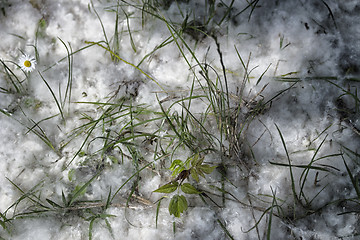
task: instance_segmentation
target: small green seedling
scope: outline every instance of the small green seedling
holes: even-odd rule
[[[196,187],[189,183],[183,183],[185,179],[187,179],[191,176],[198,183],[201,177],[205,178],[205,174],[210,174],[217,166],[212,166],[203,163],[204,157],[200,157],[198,153],[188,158],[185,162],[178,159],[173,161],[169,169],[173,172],[172,175],[175,179],[169,183],[166,184],[155,190],[154,192],[165,193],[170,193],[174,192],[178,189],[178,194],[174,195],[171,199],[169,205],[169,211],[170,215],[174,215],[176,217],[180,217],[180,214],[187,210],[188,204],[185,196],[179,194],[180,188],[183,193],[188,194],[202,194]]]

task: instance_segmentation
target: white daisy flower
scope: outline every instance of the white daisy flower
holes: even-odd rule
[[[30,72],[34,70],[35,68],[36,62],[35,58],[26,54],[23,54],[19,59],[18,63],[22,70],[26,72]]]

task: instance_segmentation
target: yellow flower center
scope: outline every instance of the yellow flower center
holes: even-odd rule
[[[25,60],[27,61],[24,61],[24,66],[27,67],[31,67],[31,62],[29,60]]]

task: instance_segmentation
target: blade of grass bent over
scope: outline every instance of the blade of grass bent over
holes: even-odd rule
[[[292,190],[294,198],[297,202],[298,198],[295,187],[295,182],[293,174],[291,161],[289,155],[286,145],[285,141],[281,132],[278,126],[275,124],[276,127],[280,136],[282,143],[284,147],[285,152],[288,160],[290,174]]]
[[[299,179],[300,183],[302,179],[304,179],[302,183],[301,184],[299,195],[299,197],[300,199],[302,195],[307,203],[308,202],[305,196],[304,191],[303,191],[308,174],[310,170],[310,168],[315,161],[315,158],[321,147],[325,141],[326,139],[326,137],[325,137],[316,150],[311,160],[307,166],[309,166],[305,169],[304,169],[300,177],[300,181]]]
[[[68,63],[68,79],[64,97],[61,107],[64,108],[66,101],[67,97],[68,99],[68,106],[70,112],[71,93],[72,91],[72,76],[73,58],[72,49],[70,43],[67,44],[69,44],[69,48],[67,47],[65,43],[62,39],[58,38],[62,43],[66,49],[67,53]],[[70,47],[70,52],[69,50]]]
[[[61,106],[56,97],[53,91],[50,86],[39,71],[38,72],[39,74],[42,79],[48,88],[55,101],[60,113],[63,120],[65,123],[65,120],[63,112]]]

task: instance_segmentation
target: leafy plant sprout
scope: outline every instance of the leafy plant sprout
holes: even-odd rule
[[[37,62],[36,62],[35,58],[30,55],[26,54],[24,54],[19,58],[18,63],[18,64],[24,72],[32,72],[35,68]]]
[[[201,157],[198,153],[191,157],[190,157],[184,162],[179,159],[173,161],[169,169],[173,171],[172,176],[177,178],[167,184],[162,186],[153,192],[166,193],[171,193],[181,188],[182,192],[189,194],[202,194],[196,187],[189,183],[183,183],[185,179],[188,179],[190,175],[196,182],[199,182],[199,176],[205,178],[205,174],[210,174],[217,166],[212,166],[203,163],[205,157]],[[176,217],[180,217],[180,213],[184,212],[188,208],[188,204],[186,198],[182,195],[175,194],[172,198],[169,204],[169,211],[170,215],[174,215]],[[161,199],[158,204],[160,205]]]

